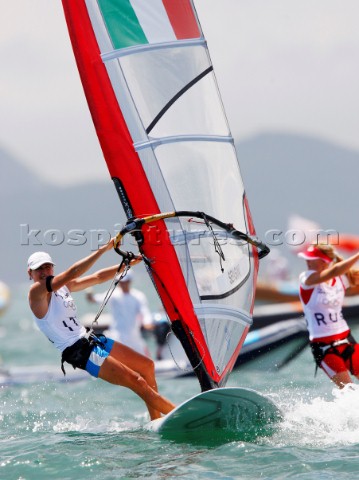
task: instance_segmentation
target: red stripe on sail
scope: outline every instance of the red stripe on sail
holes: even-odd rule
[[[141,217],[151,214],[161,213],[143,169],[140,159],[133,146],[133,142],[119,106],[104,64],[100,56],[100,52],[84,0],[62,0],[63,6],[76,61],[89,107],[104,156],[111,175],[120,179],[129,198],[134,211],[135,216]],[[155,222],[159,232],[157,238],[163,240],[159,243],[151,241],[151,225],[144,229],[145,242],[142,249],[146,257],[153,259],[154,280],[169,317],[171,321],[185,319],[185,323],[190,327],[200,352],[205,348],[203,362],[209,374],[216,383],[219,378],[212,361],[196,316],[193,307],[177,256],[173,246],[167,239],[167,231],[165,221]]]
[[[257,278],[259,267],[259,261],[258,252],[257,248],[253,246],[253,262],[254,266],[253,277],[253,289],[251,306],[250,311],[251,316],[253,313],[255,297],[255,291],[257,282]],[[255,237],[256,233],[249,206],[247,197],[244,194],[244,203],[247,223],[248,225],[248,230],[250,235]]]
[[[201,34],[192,5],[191,0],[162,0],[173,29],[178,40],[185,39],[199,38]]]

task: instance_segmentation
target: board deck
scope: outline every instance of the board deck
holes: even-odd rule
[[[163,438],[180,442],[184,442],[213,445],[234,441],[254,441],[259,437],[270,436],[275,432],[282,417],[280,410],[273,401],[251,389],[237,388],[220,388],[200,393],[181,404],[163,418],[154,421],[149,424],[150,429],[160,434]]]

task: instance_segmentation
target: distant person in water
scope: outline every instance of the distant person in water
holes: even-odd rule
[[[308,327],[311,348],[316,363],[340,389],[352,382],[351,374],[359,379],[359,346],[351,335],[350,329],[343,316],[342,309],[345,294],[350,295],[359,294],[359,271],[352,268],[359,259],[359,252],[345,260],[339,256],[331,245],[309,246],[306,251],[300,253],[297,255],[307,261],[308,270],[300,274],[300,297]]]
[[[54,263],[49,254],[42,252],[37,252],[31,255],[28,260],[28,274],[33,283],[30,288],[28,298],[35,321],[39,328],[45,335],[62,353],[62,361],[85,370],[91,375],[102,379],[110,383],[126,387],[132,390],[144,400],[148,409],[151,420],[161,418],[161,413],[167,414],[174,408],[174,404],[160,395],[157,390],[153,361],[149,358],[138,353],[128,347],[109,338],[99,338],[92,334],[89,336],[86,330],[79,322],[76,315],[76,306],[70,292],[76,292],[112,279],[117,271],[118,265],[103,269],[89,275],[82,277],[104,253],[113,248],[114,238],[109,243],[73,265],[62,273],[54,274]],[[135,257],[131,262],[131,267],[141,261],[141,257]]]
[[[108,303],[112,313],[114,324],[110,329],[108,333],[111,337],[125,345],[142,354],[150,357],[150,352],[142,334],[142,329],[152,329],[152,316],[149,309],[147,299],[143,292],[136,289],[132,288],[133,274],[130,269],[125,276],[121,278]],[[93,303],[102,303],[105,297],[105,293],[94,294],[88,291],[86,295],[87,300]]]

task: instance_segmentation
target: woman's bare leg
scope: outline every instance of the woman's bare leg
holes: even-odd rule
[[[111,351],[110,355],[131,369],[141,374],[145,379],[149,385],[157,391],[157,385],[155,377],[154,363],[152,359],[139,353],[123,344],[115,342]]]
[[[161,417],[160,412],[166,414],[175,408],[174,404],[162,396],[149,385],[144,378],[137,372],[131,369],[110,355],[104,362],[100,368],[99,377],[100,378],[111,383],[129,388],[142,398],[146,404],[150,415],[151,420]]]
[[[331,376],[331,380],[341,389],[344,388],[345,385],[351,383],[353,383],[348,371],[346,371],[338,373],[332,377]]]
[[[115,342],[111,351],[110,355],[127,367],[132,370],[140,374],[146,381],[149,386],[158,393],[158,389],[155,376],[155,372],[154,363],[152,359],[137,352],[123,344]],[[151,419],[153,415],[156,419],[160,417],[160,412],[150,411],[151,407],[147,404],[148,410],[149,408]]]

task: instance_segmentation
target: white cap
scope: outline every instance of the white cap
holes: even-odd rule
[[[121,277],[120,283],[131,281],[133,280],[133,275],[134,277],[132,270],[128,270],[126,274],[122,279]]]
[[[35,252],[29,257],[28,262],[28,268],[32,270],[34,270],[38,268],[42,265],[46,263],[51,263],[49,264],[55,265],[55,264],[49,254],[45,252]]]

